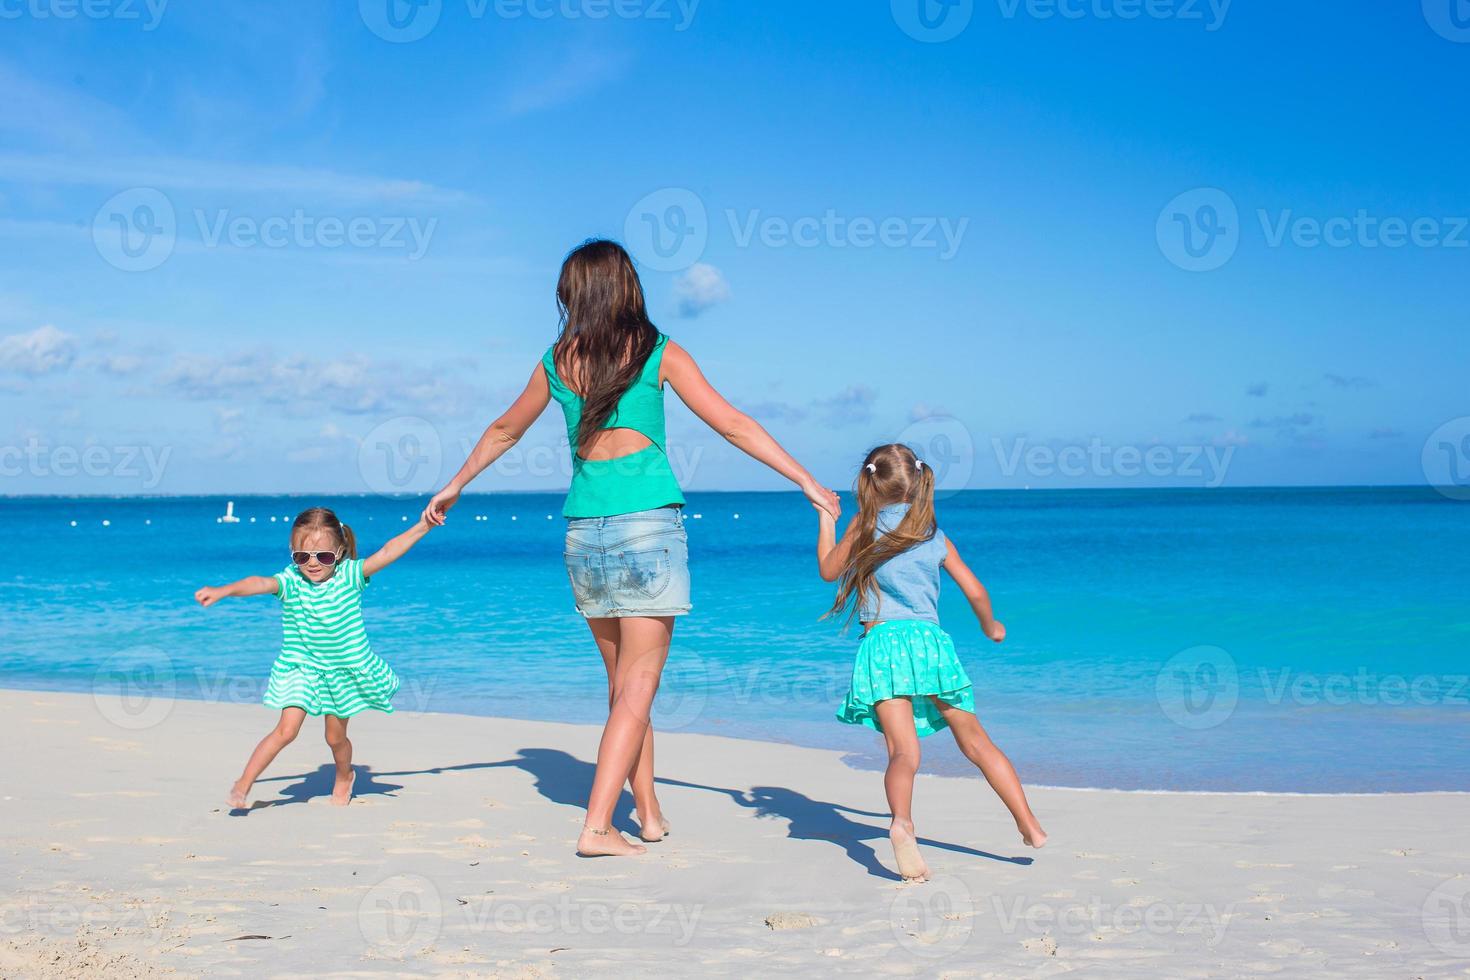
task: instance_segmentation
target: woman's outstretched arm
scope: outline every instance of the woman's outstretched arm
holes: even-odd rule
[[[757,422],[731,405],[705,378],[692,357],[676,343],[668,341],[662,363],[662,376],[691,411],[734,446],[779,473],[798,486],[812,503],[836,518],[840,513],[840,501],[835,493],[823,487]]]
[[[507,411],[488,426],[465,462],[446,487],[434,496],[423,512],[423,518],[431,527],[445,524],[447,511],[455,504],[464,488],[519,440],[545,409],[550,399],[549,385],[543,365],[538,363],[525,389]]]

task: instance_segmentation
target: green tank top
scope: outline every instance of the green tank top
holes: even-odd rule
[[[542,359],[552,397],[562,406],[572,454],[572,478],[562,515],[569,518],[606,517],[686,503],[667,459],[665,423],[660,367],[668,337],[660,335],[642,370],[622,396],[603,428],[626,428],[642,433],[652,444],[629,455],[603,460],[587,460],[580,457],[577,437],[584,401],[563,383],[556,370],[553,345]]]

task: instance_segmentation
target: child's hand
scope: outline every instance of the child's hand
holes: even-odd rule
[[[201,606],[208,607],[227,595],[226,590],[218,587],[203,587],[196,591],[194,598],[199,602]]]
[[[988,638],[997,643],[1002,642],[1006,636],[1006,628],[1000,621],[992,620],[989,626],[984,627],[984,631]]]

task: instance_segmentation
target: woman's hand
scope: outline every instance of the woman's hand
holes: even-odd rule
[[[983,627],[985,635],[995,643],[1000,643],[1006,638],[1006,629],[1003,623],[997,620],[992,620],[987,626]]]
[[[834,521],[840,517],[841,511],[840,499],[836,493],[815,483],[803,487],[803,492],[808,500],[821,511],[829,515]]]
[[[422,519],[431,527],[441,526],[445,523],[448,510],[453,507],[460,497],[460,489],[452,485],[443,489],[433,497],[423,512]]]

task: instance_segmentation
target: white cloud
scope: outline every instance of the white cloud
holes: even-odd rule
[[[696,263],[677,279],[674,285],[674,291],[678,306],[679,315],[686,318],[694,318],[715,305],[728,301],[731,297],[730,287],[720,271],[714,266],[704,263]]]
[[[51,325],[44,325],[29,333],[9,335],[0,339],[0,368],[18,373],[35,376],[69,368],[76,356],[76,344],[74,338]]]
[[[136,374],[144,365],[143,358],[135,354],[117,354],[107,356],[100,361],[98,366],[105,373],[118,376],[126,376]]]

